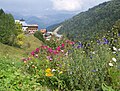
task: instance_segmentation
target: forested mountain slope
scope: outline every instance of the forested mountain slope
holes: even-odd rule
[[[74,39],[80,39],[82,40],[94,38],[95,35],[96,37],[96,33],[99,37],[100,33],[103,33],[109,30],[111,30],[111,29],[116,21],[119,19],[120,19],[120,0],[110,0],[112,1],[101,3],[103,4],[99,4],[99,5],[89,9],[89,10],[85,12],[81,12],[81,13],[66,21],[62,23],[63,27],[61,28],[60,32],[66,34],[69,38]]]

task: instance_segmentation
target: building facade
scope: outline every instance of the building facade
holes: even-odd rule
[[[22,20],[15,20],[15,22],[17,22],[21,24],[22,25],[22,29],[25,33],[26,32],[30,34],[34,34],[37,30],[38,32],[38,25],[36,24],[28,24],[24,21],[26,20],[20,19]]]

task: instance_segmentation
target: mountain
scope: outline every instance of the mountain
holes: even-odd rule
[[[110,0],[112,1],[105,2],[94,7],[89,9],[88,11],[82,12],[75,16],[70,19],[67,20],[61,23],[64,26],[60,29],[60,33],[65,34],[69,37],[69,38],[74,39],[84,40],[93,38],[97,35],[100,36],[100,33],[103,33],[109,30],[110,31],[113,26],[116,20],[120,19],[120,0]]]
[[[24,15],[13,12],[11,12],[13,15],[15,19],[19,19],[23,18],[28,24],[38,24],[39,25],[39,29],[44,28],[46,28],[52,25],[57,24],[64,21],[65,20],[70,18],[75,15],[73,14],[63,14],[65,13],[50,15],[46,15],[38,17],[36,16],[29,16],[31,15],[27,16],[24,16]]]

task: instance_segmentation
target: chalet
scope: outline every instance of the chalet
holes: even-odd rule
[[[43,34],[47,33],[47,29],[42,29],[39,31]]]
[[[15,20],[15,22],[17,22],[21,24],[22,25],[22,29],[24,32],[28,32],[30,34],[34,34],[37,30],[38,32],[38,25],[36,24],[28,24],[24,21],[26,20],[20,19],[22,20]]]
[[[62,25],[58,27],[52,32],[48,32],[46,29],[41,29],[40,31],[43,35],[43,36],[46,40],[50,40],[52,36],[54,36],[59,39],[60,39],[64,36],[57,33],[60,29],[62,26]]]

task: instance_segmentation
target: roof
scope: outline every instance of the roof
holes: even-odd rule
[[[19,21],[25,21],[23,18]]]

